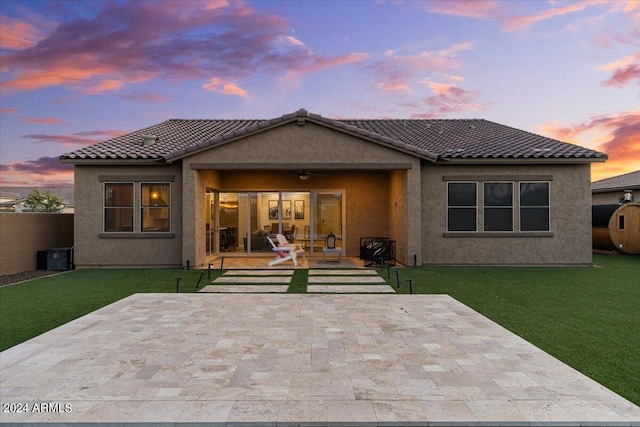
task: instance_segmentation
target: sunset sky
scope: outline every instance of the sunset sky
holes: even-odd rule
[[[0,185],[49,186],[73,184],[72,168],[57,161],[61,154],[172,118],[235,119],[252,118],[269,119],[303,108],[330,118],[482,118],[606,152],[610,161],[592,166],[593,181],[640,169],[640,0],[545,1],[487,0],[377,1],[258,1],[138,0],[134,1],[4,0],[0,6]]]

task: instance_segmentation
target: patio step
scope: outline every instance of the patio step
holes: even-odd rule
[[[395,293],[394,289],[386,283],[384,279],[374,269],[310,269],[307,286],[307,293]],[[199,291],[205,293],[284,293],[288,291],[288,287],[293,277],[294,270],[272,270],[260,269],[256,270],[245,269],[241,270],[229,270]]]

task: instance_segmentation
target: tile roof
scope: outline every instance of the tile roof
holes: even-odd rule
[[[640,170],[605,179],[592,183],[592,190],[594,193],[623,190],[628,189],[633,190],[640,189]]]
[[[302,110],[270,120],[217,120],[173,119],[62,155],[61,160],[66,161],[100,159],[104,160],[117,159],[126,160],[171,161],[208,148],[228,142],[236,138],[296,120],[307,120],[341,130],[430,160],[447,159],[474,160],[507,159],[580,159],[588,161],[604,161],[608,157],[602,153],[482,119],[420,119],[340,120],[328,118]],[[152,144],[144,144],[145,136],[158,138]]]

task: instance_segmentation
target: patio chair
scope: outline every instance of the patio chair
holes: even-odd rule
[[[302,254],[304,259],[306,259],[306,255],[305,251],[303,247],[300,243],[293,243],[289,242],[285,236],[281,234],[276,234],[276,238],[278,241],[278,247],[282,248],[285,247],[290,247],[294,248],[297,254]]]
[[[292,246],[283,247],[277,246],[271,238],[267,236],[266,238],[272,247],[273,251],[278,253],[277,257],[268,263],[269,266],[273,266],[289,260],[293,261],[294,265],[296,266],[298,265],[297,258],[297,253],[296,249]]]

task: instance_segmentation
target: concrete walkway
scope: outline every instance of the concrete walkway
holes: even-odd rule
[[[0,400],[8,409],[26,404],[29,412],[8,411],[1,414],[2,423],[83,422],[118,423],[191,423],[199,425],[407,426],[530,425],[563,426],[640,426],[639,408],[450,297],[442,295],[158,294],[138,294],[117,302],[1,353]],[[46,403],[47,412],[33,410]]]

